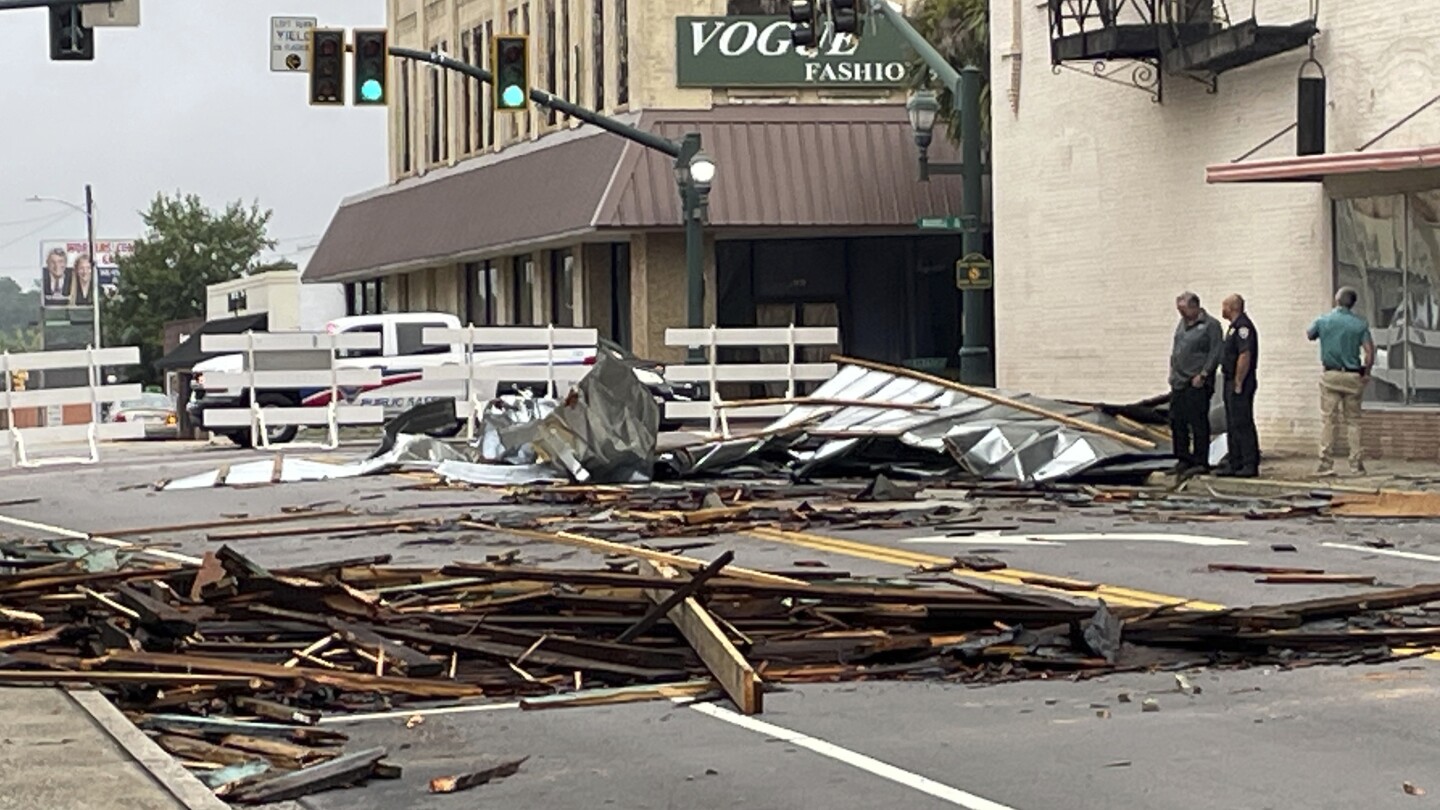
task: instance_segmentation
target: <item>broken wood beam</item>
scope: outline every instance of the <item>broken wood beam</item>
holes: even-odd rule
[[[483,770],[466,774],[433,778],[429,784],[429,792],[434,793],[451,793],[482,785],[492,781],[510,776],[518,772],[521,765],[528,760],[528,756],[522,758],[505,762]]]
[[[719,557],[693,576],[686,584],[673,590],[655,605],[638,621],[616,638],[616,643],[626,643],[632,641],[655,625],[658,621],[667,616],[670,610],[680,603],[689,598],[703,585],[734,559],[734,551],[727,550]]]
[[[1308,568],[1221,563],[1212,563],[1208,565],[1208,570],[1212,572],[1231,572],[1265,574],[1321,574],[1325,573],[1323,569]]]
[[[521,710],[535,710],[559,708],[571,708],[639,702],[686,697],[695,697],[714,692],[718,694],[721,687],[713,680],[707,678],[678,683],[590,689],[567,693],[537,697],[523,698],[519,701]]]
[[[441,521],[429,519],[403,518],[399,519],[320,526],[308,525],[234,532],[223,532],[207,534],[206,539],[211,542],[224,542],[253,539],[265,539],[317,534],[341,535],[346,534],[390,532],[401,528],[412,528],[435,527],[441,525]]]
[[[692,595],[670,609],[669,618],[678,627],[709,670],[743,714],[751,715],[763,712],[763,685],[760,677],[724,634],[707,611]],[[682,576],[678,570],[666,564],[640,560],[641,571],[670,579],[678,579]],[[657,590],[646,590],[647,597],[658,604],[665,601],[668,592]]]
[[[1273,574],[1257,578],[1255,582],[1265,584],[1360,584],[1371,585],[1375,584],[1376,577],[1372,575],[1291,573],[1287,574]]]
[[[387,752],[385,748],[373,748],[335,758],[326,762],[276,777],[238,785],[223,796],[228,802],[243,804],[264,804],[293,799],[332,788],[348,786],[365,780]]]
[[[389,676],[378,676],[357,672],[293,667],[206,656],[148,652],[114,651],[105,658],[107,662],[131,664],[158,668],[245,676],[269,680],[287,681],[298,680],[359,691],[406,694],[418,697],[455,697],[478,696],[484,693],[479,687],[449,681],[412,679]],[[88,674],[114,674],[110,673],[83,673]]]
[[[268,525],[282,522],[297,521],[330,517],[339,517],[352,516],[356,513],[349,509],[295,512],[240,518],[222,519],[196,522],[124,529],[104,532],[104,536],[112,539],[160,534],[177,533],[215,528],[225,528],[258,525]]]
[[[594,538],[570,532],[550,533],[502,526],[475,521],[459,521],[462,527],[510,534],[558,544],[575,546],[598,552],[630,557],[692,571],[703,570],[708,563],[702,560]],[[728,568],[731,577],[769,584],[779,584],[806,587],[806,582],[736,566]]]

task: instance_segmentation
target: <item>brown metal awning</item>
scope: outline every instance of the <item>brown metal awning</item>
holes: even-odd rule
[[[1395,173],[1428,171],[1440,169],[1440,146],[1386,150],[1371,152],[1351,152],[1212,165],[1206,168],[1206,183],[1275,182],[1322,182],[1335,177],[1356,177],[1386,175]]]
[[[554,134],[343,201],[305,270],[305,282],[366,278],[605,231],[681,227],[680,206],[672,158],[590,126]],[[958,216],[961,184],[959,176],[935,176],[930,183],[919,182],[914,141],[903,105],[730,105],[695,111],[646,111],[629,120],[638,128],[676,139],[696,130],[720,169],[710,198],[710,229],[835,229],[850,233],[913,232],[919,218]],[[957,161],[958,153],[941,134],[930,149],[933,162]]]

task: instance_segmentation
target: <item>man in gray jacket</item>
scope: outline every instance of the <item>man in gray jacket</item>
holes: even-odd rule
[[[1176,298],[1176,306],[1181,318],[1174,335],[1169,378],[1171,393],[1170,410],[1173,450],[1178,462],[1174,472],[1182,478],[1209,471],[1209,448],[1211,436],[1209,412],[1215,384],[1215,375],[1221,360],[1224,346],[1223,332],[1219,322],[1202,309],[1198,295],[1186,291]]]

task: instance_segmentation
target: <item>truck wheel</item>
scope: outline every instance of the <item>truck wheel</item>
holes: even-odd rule
[[[298,426],[273,426],[267,429],[267,439],[270,444],[285,444],[294,440],[298,432]],[[261,406],[292,407],[296,404],[289,398],[281,393],[261,393],[257,398],[257,403]],[[246,429],[224,433],[225,437],[241,448],[250,449],[254,446],[250,429]]]

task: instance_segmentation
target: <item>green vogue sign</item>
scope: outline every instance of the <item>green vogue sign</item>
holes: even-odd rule
[[[798,52],[790,41],[793,25],[787,17],[765,16],[734,16],[726,17],[677,17],[677,85],[683,87],[773,87],[796,88],[812,86],[867,87],[894,87],[904,85],[908,72],[910,55],[900,35],[884,19],[866,28],[858,40],[850,35],[827,33],[814,51]]]

